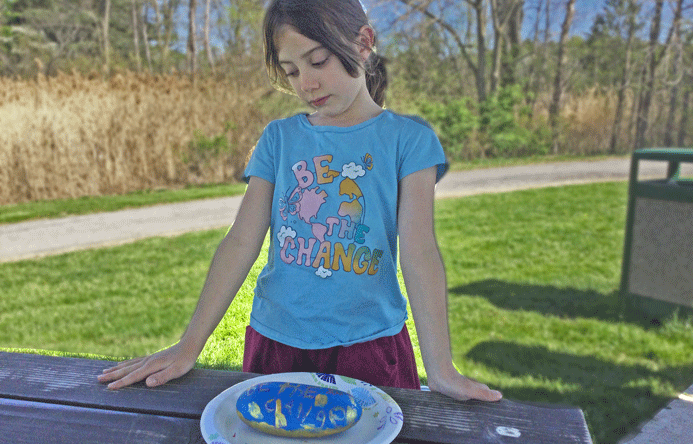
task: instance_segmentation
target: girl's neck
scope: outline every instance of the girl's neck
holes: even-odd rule
[[[348,127],[358,125],[380,115],[385,110],[379,106],[374,104],[376,107],[368,109],[353,116],[340,116],[340,118],[332,118],[323,116],[316,112],[307,115],[307,118],[310,124],[314,126],[325,126]]]

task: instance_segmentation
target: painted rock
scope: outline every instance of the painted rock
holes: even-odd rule
[[[254,385],[242,393],[238,399],[236,405],[238,415],[243,422],[256,429],[269,434],[291,437],[322,437],[345,431],[354,425],[361,417],[362,409],[353,396],[345,392],[311,385],[282,382],[268,382]]]

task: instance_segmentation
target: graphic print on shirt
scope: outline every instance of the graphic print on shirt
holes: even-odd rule
[[[340,271],[374,275],[378,272],[378,265],[384,251],[368,247],[367,236],[370,229],[365,223],[366,209],[366,199],[358,182],[373,169],[373,157],[368,153],[357,162],[342,164],[341,171],[331,169],[332,155],[323,155],[297,162],[291,167],[296,186],[288,189],[279,200],[279,215],[284,222],[277,234],[280,250],[280,257],[283,263],[315,268],[315,275],[325,279]],[[302,236],[290,225],[302,226],[301,233],[309,233]]]

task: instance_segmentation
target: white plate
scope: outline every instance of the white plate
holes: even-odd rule
[[[208,403],[201,416],[201,429],[203,437],[208,444],[286,444],[309,443],[353,444],[389,444],[398,436],[403,424],[403,417],[401,409],[389,395],[376,387],[362,381],[335,375],[316,373],[283,373],[256,377],[237,384],[224,391]],[[340,390],[351,394],[362,405],[362,415],[359,421],[351,428],[341,433],[323,438],[291,438],[269,435],[249,427],[238,416],[236,410],[236,401],[245,390],[256,384],[276,381],[312,385]]]

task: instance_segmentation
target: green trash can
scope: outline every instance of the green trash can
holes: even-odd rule
[[[638,149],[632,155],[620,294],[626,307],[633,309],[651,318],[660,319],[671,314],[676,310],[689,311],[693,308],[693,179],[680,177],[682,163],[693,163],[693,149],[673,148]],[[667,161],[666,178],[651,180],[639,180],[638,169],[640,161]]]

